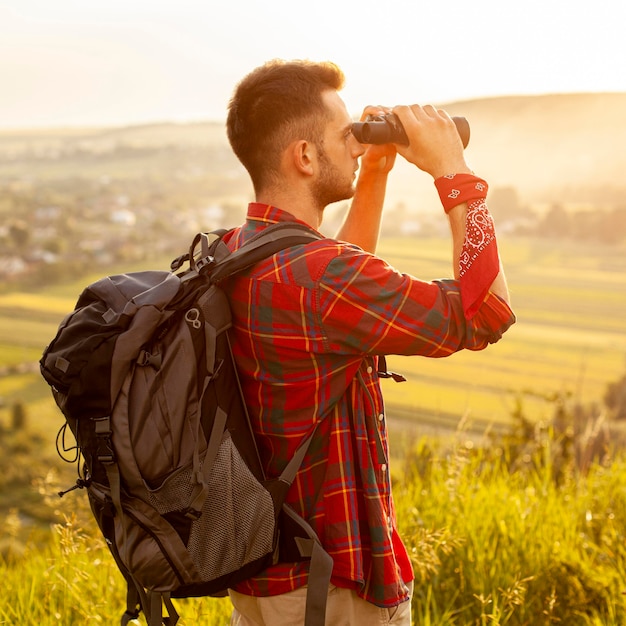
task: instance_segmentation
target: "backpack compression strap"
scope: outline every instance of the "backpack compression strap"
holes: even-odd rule
[[[308,537],[294,537],[294,541],[302,557],[310,558],[304,626],[323,626],[325,621],[327,598],[333,566],[333,559],[323,548],[317,535],[311,526],[287,504],[283,503],[282,510]],[[298,448],[278,479],[291,485],[320,423],[318,422],[312,432]]]

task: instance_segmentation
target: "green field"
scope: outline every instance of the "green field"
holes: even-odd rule
[[[623,249],[598,246],[580,247],[560,241],[524,241],[503,239],[499,242],[518,322],[500,342],[479,353],[463,352],[444,359],[428,359],[417,357],[392,357],[388,359],[390,368],[405,375],[407,383],[385,382],[386,401],[392,429],[431,432],[454,427],[462,418],[482,429],[488,424],[506,424],[520,398],[532,419],[547,419],[552,408],[545,398],[561,394],[583,404],[601,403],[607,384],[621,378],[626,368],[626,253]],[[34,292],[13,292],[0,294],[0,369],[34,366],[64,315],[71,310],[82,287],[97,276],[84,276],[69,284],[46,286]],[[394,239],[381,241],[378,252],[398,269],[429,279],[450,275],[449,243],[441,240]],[[46,399],[48,392],[36,373],[24,373],[18,380],[0,376],[0,395],[5,401]]]
[[[417,423],[436,423],[438,416],[454,419],[464,415],[481,423],[508,421],[516,399],[522,398],[533,418],[545,419],[550,408],[543,398],[557,394],[570,395],[574,400],[584,404],[600,402],[608,383],[620,379],[626,366],[626,250],[590,246],[583,249],[567,243],[550,241],[505,241],[500,244],[517,321],[500,342],[479,353],[462,352],[440,360],[390,356],[388,364],[408,377],[408,382],[393,386],[388,382],[387,402],[392,408],[399,404],[403,415],[409,415]],[[380,253],[399,269],[430,278],[449,274],[448,248],[445,243],[433,241],[425,242],[395,241],[381,244]]]

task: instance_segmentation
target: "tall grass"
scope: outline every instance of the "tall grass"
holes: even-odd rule
[[[594,462],[583,475],[572,462],[555,468],[553,445],[548,442],[524,459],[525,464],[512,471],[505,449],[467,449],[461,444],[445,456],[440,456],[424,444],[419,455],[407,461],[403,478],[396,487],[399,517],[404,536],[411,548],[417,580],[413,609],[416,624],[450,625],[516,624],[618,625],[626,622],[626,463],[623,458],[606,465]]]
[[[10,513],[3,525],[8,532],[4,541],[0,543],[0,574],[3,582],[0,597],[0,624],[31,626],[75,626],[87,624],[119,624],[126,606],[124,581],[93,521],[88,513],[84,494],[75,494],[72,501],[62,506],[49,500],[50,506],[56,505],[64,511],[57,511],[60,521],[52,526],[48,540],[42,544],[40,534],[24,547],[18,539],[23,533],[22,522],[15,511]],[[179,601],[177,607],[181,616],[179,626],[202,624],[219,626],[229,624],[230,606],[228,599],[204,598]],[[60,487],[51,473],[38,487],[49,497]],[[145,623],[142,616],[138,623]]]
[[[395,469],[394,486],[401,531],[410,549],[416,575],[413,615],[415,625],[437,626],[466,625],[520,625],[615,626],[626,623],[626,459],[620,456],[609,462],[594,461],[582,472],[573,461],[563,462],[561,443],[549,439],[514,460],[512,448],[498,444],[476,450],[460,436],[457,444],[445,450],[425,438],[419,442]],[[30,544],[20,551],[5,550],[0,564],[3,592],[0,596],[0,624],[54,624],[117,623],[125,605],[123,581],[92,523],[80,523],[82,494],[74,493],[67,510],[76,509],[55,526],[51,537],[43,549]],[[226,599],[194,599],[175,601],[181,615],[181,626],[195,624],[228,625],[230,606]],[[20,520],[15,514],[3,523],[16,536]]]

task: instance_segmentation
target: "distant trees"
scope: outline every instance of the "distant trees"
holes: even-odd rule
[[[613,245],[626,242],[626,205],[604,205],[600,208],[596,208],[591,205],[584,209],[574,209],[562,202],[555,202],[550,205],[546,212],[540,213],[521,202],[517,190],[513,187],[497,187],[490,190],[488,201],[489,209],[499,227],[506,227],[509,233],[535,237],[567,239]]]
[[[611,412],[613,417],[621,420],[626,419],[626,374],[618,380],[608,385],[604,397],[604,402],[606,406]]]
[[[12,219],[9,223],[7,228],[8,240],[8,244],[13,251],[19,252],[24,250],[28,244],[31,237],[31,231],[29,225],[24,220],[18,219]]]
[[[516,188],[509,186],[505,187],[496,187],[489,192],[489,200],[488,198],[489,209],[493,216],[498,222],[506,220],[514,220],[518,218],[523,214],[528,214],[528,209],[522,206]]]
[[[602,243],[613,245],[626,241],[626,207],[618,207],[611,209],[581,210],[573,211],[566,209],[561,203],[554,203],[544,216],[537,224],[535,234],[540,237],[550,237],[567,238],[575,240]]]

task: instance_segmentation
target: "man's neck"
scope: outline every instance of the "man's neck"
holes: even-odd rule
[[[298,219],[308,224],[317,230],[321,225],[323,213],[323,208],[317,207],[310,197],[310,193],[308,189],[304,189],[297,192],[273,188],[257,192],[255,201],[259,203],[271,205],[286,211]]]

